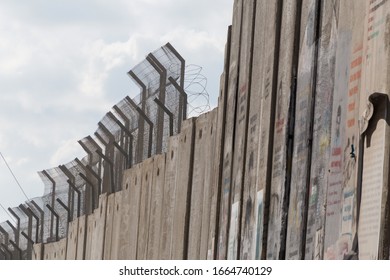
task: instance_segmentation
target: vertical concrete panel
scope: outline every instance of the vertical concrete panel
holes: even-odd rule
[[[231,196],[232,169],[233,153],[234,149],[233,145],[234,137],[234,132],[236,113],[236,104],[238,81],[238,67],[240,59],[241,28],[243,5],[243,0],[234,0],[233,17],[233,23],[232,28],[230,56],[229,75],[227,93],[225,129],[223,155],[221,196],[219,226],[217,256],[217,259],[226,259],[227,257],[228,233],[229,227]]]
[[[232,169],[231,200],[231,205],[238,203],[237,213],[231,213],[230,221],[228,252],[227,259],[235,259],[239,258],[239,251],[241,228],[241,220],[242,200],[243,184],[245,168],[246,144],[248,121],[248,115],[250,94],[252,65],[253,45],[253,36],[256,5],[256,1],[251,0],[249,1],[244,1],[241,26],[241,39],[239,65],[238,92],[236,103],[236,113],[234,139],[234,151]]]
[[[99,208],[95,209],[93,214],[94,218],[93,224],[91,225],[94,231],[92,236],[91,249],[91,260],[102,260],[104,256],[104,251],[105,229],[106,222],[107,200],[108,195],[105,193],[100,195],[99,200]]]
[[[85,259],[86,242],[87,234],[86,226],[87,224],[87,216],[83,215],[78,218],[78,224],[77,243],[77,249],[76,258],[77,260],[81,260]]]
[[[92,248],[92,242],[94,238],[94,234],[95,232],[94,228],[95,220],[94,213],[92,213],[86,217],[86,229],[85,227],[86,232],[85,247],[85,251],[84,256],[86,260],[91,260]]]
[[[151,260],[154,259],[159,259],[159,249],[161,233],[161,226],[163,206],[163,194],[164,190],[165,170],[165,161],[166,155],[164,154],[154,156],[151,195],[150,212],[148,241],[147,252],[147,259]]]
[[[203,230],[202,225],[206,227],[206,220],[204,225],[203,222],[203,216],[204,212],[208,211],[209,201],[209,176],[206,177],[206,172],[211,168],[210,147],[210,127],[212,116],[211,112],[208,112],[199,116],[195,122],[195,133],[194,154],[190,205],[189,224],[188,251],[187,259],[200,259],[200,253],[202,238],[202,234]],[[203,238],[208,238],[208,234]],[[202,258],[206,258],[204,254]]]
[[[256,248],[255,259],[266,258],[266,254],[268,238],[269,210],[270,200],[273,158],[273,146],[275,115],[275,104],[277,89],[277,83],[279,52],[279,47],[281,27],[282,2],[272,1],[266,1],[264,8],[266,12],[265,19],[264,53],[262,62],[264,69],[263,73],[261,77],[256,76],[252,78],[254,85],[254,91],[253,95],[260,93],[261,99],[259,133],[259,150],[254,158],[258,167],[258,174],[256,177],[256,205],[257,211],[255,215],[256,225]],[[259,79],[259,86],[255,80]],[[257,92],[255,88],[258,85]],[[255,71],[252,75],[256,75]]]
[[[150,215],[151,205],[151,195],[153,180],[153,175],[154,157],[146,159],[142,163],[142,168],[141,166],[142,174],[141,193],[139,207],[139,217],[138,230],[137,253],[137,260],[144,260],[147,258],[149,226]]]
[[[285,244],[285,232],[287,225],[286,216],[287,218],[288,191],[286,188],[289,183],[286,179],[287,174],[288,138],[289,113],[291,101],[292,62],[293,58],[294,42],[297,1],[289,0],[283,1],[282,22],[279,56],[279,66],[277,86],[276,113],[275,119],[273,157],[271,191],[270,212],[268,233],[267,255],[267,259],[273,259],[284,258]]]
[[[286,245],[286,259],[301,259],[303,256],[303,250],[304,234],[306,230],[305,220],[307,211],[306,198],[308,190],[308,179],[310,167],[309,157],[311,150],[310,142],[312,137],[311,125],[314,120],[312,120],[312,114],[313,90],[317,69],[316,56],[317,26],[319,19],[318,17],[319,1],[313,0],[305,0],[302,5],[300,36],[301,36],[299,49],[298,70],[296,81],[295,121],[294,126],[292,163],[290,193],[288,215],[288,223]]]
[[[171,259],[172,245],[173,240],[172,240],[174,208],[176,187],[176,171],[178,167],[178,157],[179,135],[169,137],[168,150],[166,157],[165,176],[164,180],[163,197],[162,213],[161,222],[161,235],[159,249],[159,258],[164,260]]]
[[[122,200],[123,204],[121,215],[121,228],[119,236],[119,240],[118,259],[130,259],[132,260],[136,259],[137,251],[138,230],[139,214],[139,205],[140,199],[142,178],[141,165],[139,164],[124,172],[123,185],[124,183],[123,196]]]
[[[44,260],[65,260],[66,258],[66,249],[67,239],[65,238],[55,242],[53,242],[44,244],[45,247]]]
[[[76,260],[77,256],[78,233],[79,223],[79,219],[77,218],[69,223],[68,233],[67,252],[66,259],[69,260]]]
[[[182,124],[182,128],[179,137],[178,156],[177,160],[176,187],[173,220],[173,226],[172,237],[174,241],[172,244],[172,250],[171,259],[183,259],[187,257],[188,234],[189,222],[189,215],[191,196],[191,189],[192,171],[193,163],[195,127],[194,122],[195,124],[194,118],[185,120]]]
[[[351,251],[356,232],[356,207],[357,165],[359,136],[358,129],[358,115],[359,97],[361,90],[361,63],[353,63],[363,59],[363,31],[364,1],[340,1],[339,7],[337,45],[336,53],[332,124],[330,165],[328,171],[328,186],[326,196],[326,208],[324,250],[324,259],[341,259]]]
[[[34,244],[33,247],[32,260],[41,260],[42,258],[41,251],[42,253],[42,247],[45,245],[40,243],[41,244]]]
[[[108,195],[107,200],[106,221],[105,225],[104,252],[104,259],[107,259],[106,260],[111,258],[112,239],[113,223],[114,219],[115,199],[115,193],[111,193],[113,194]]]
[[[389,214],[389,162],[389,137],[390,131],[389,127],[388,102],[390,90],[390,1],[365,1],[363,50],[364,50],[361,84],[360,99],[360,116],[364,115],[367,108],[367,100],[374,102],[373,93],[383,93],[387,97],[377,102],[380,102],[374,108],[374,114],[368,125],[364,148],[363,172],[360,215],[358,234],[359,238],[359,259],[389,259],[389,225],[390,221]],[[374,120],[378,112],[386,121]],[[376,124],[375,128],[369,127]],[[354,77],[358,76],[358,71]]]
[[[218,163],[216,160],[219,153],[217,145],[217,136],[216,132],[218,111],[216,108],[210,112],[207,122],[207,128],[208,142],[205,147],[206,153],[205,171],[204,173],[205,183],[203,195],[203,208],[201,220],[200,250],[199,259],[207,259],[209,255],[208,246],[214,242],[213,239],[214,237],[210,235],[210,232],[215,232],[215,216],[217,203],[216,202],[218,191],[215,182],[219,172],[215,172],[215,167]],[[210,237],[213,240],[209,240]]]
[[[220,92],[218,100],[218,107],[217,120],[214,137],[216,137],[215,148],[215,157],[213,163],[213,171],[214,175],[212,185],[212,206],[210,216],[210,227],[208,241],[208,246],[207,259],[215,259],[217,255],[217,248],[220,212],[220,203],[222,179],[223,161],[223,151],[225,135],[225,126],[226,114],[227,96],[229,73],[230,60],[231,42],[231,26],[229,26],[227,34],[227,41],[225,46],[224,65],[223,72],[220,78]]]
[[[331,154],[331,137],[332,125],[336,124],[332,120],[332,115],[335,108],[328,105],[332,103],[334,86],[335,68],[335,59],[338,16],[338,8],[339,2],[334,3],[328,2],[321,2],[321,25],[318,53],[314,120],[311,168],[310,187],[305,248],[305,259],[323,259],[325,211],[324,206],[328,183],[329,165]]]
[[[260,148],[259,144],[260,140],[260,119],[262,107],[262,102],[263,72],[266,59],[265,54],[265,44],[268,39],[266,37],[266,29],[267,5],[266,1],[258,1],[256,5],[256,11],[254,31],[254,43],[252,71],[248,75],[252,75],[250,89],[250,104],[248,116],[249,122],[248,128],[247,145],[245,160],[245,172],[243,188],[243,201],[241,245],[240,259],[254,259],[257,251],[261,251],[262,228],[262,222],[258,223],[258,218],[262,219],[263,208],[257,208],[257,191],[258,173],[259,171],[257,157]]]
[[[113,226],[111,238],[112,239],[111,244],[111,252],[110,259],[113,260],[119,259],[118,258],[120,243],[120,234],[122,227],[121,221],[122,219],[122,206],[123,208],[122,198],[124,195],[124,190],[117,192],[116,191],[114,200],[115,204],[113,222]],[[125,186],[124,187],[121,189],[125,189]],[[122,185],[125,185],[125,184],[122,183]]]

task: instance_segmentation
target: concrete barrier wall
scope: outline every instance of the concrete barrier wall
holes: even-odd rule
[[[344,0],[340,1],[298,0],[269,1],[263,0],[235,0],[234,5],[233,24],[228,31],[218,108],[198,117],[185,120],[178,135],[170,137],[167,152],[153,157],[124,171],[121,190],[99,196],[99,206],[92,214],[80,217],[70,223],[67,238],[53,243],[34,245],[33,259],[388,259],[390,251],[389,186],[389,158],[390,120],[389,110],[390,78],[390,1]]]

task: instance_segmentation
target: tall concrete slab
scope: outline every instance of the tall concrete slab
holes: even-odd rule
[[[76,260],[77,256],[78,233],[79,225],[79,220],[77,217],[76,219],[72,221],[69,223],[68,234],[67,250],[66,257],[67,260]]]
[[[149,224],[147,253],[146,258],[149,260],[159,259],[159,251],[161,231],[161,224],[163,212],[163,196],[164,192],[165,172],[165,163],[166,155],[164,154],[154,156],[151,193],[150,212]]]
[[[213,160],[211,156],[211,128],[213,124],[213,116],[212,111],[199,116],[195,122],[195,133],[194,154],[192,178],[190,210],[189,216],[188,251],[187,258],[195,260],[198,259],[206,259],[207,253],[203,245],[203,251],[201,257],[201,245],[203,240],[207,244],[209,221],[206,219],[209,217],[210,205],[210,174],[211,164]]]
[[[205,185],[205,169],[206,161],[210,161],[207,156],[209,143],[209,136],[208,119],[210,114],[209,112],[199,116],[195,122],[195,133],[194,154],[191,193],[190,211],[189,220],[188,254],[187,259],[195,260],[200,258],[201,227],[202,222],[204,190],[208,188]]]
[[[264,48],[263,59],[260,63],[265,67],[261,75],[255,71],[251,74],[256,75],[252,78],[253,84],[253,96],[260,94],[261,100],[259,115],[259,126],[258,130],[259,144],[259,149],[257,153],[254,157],[254,161],[256,162],[258,171],[255,182],[256,188],[256,201],[255,222],[256,234],[255,259],[265,259],[267,249],[270,199],[273,158],[275,111],[276,103],[278,70],[279,68],[279,51],[283,3],[282,1],[265,1],[263,8],[265,10],[264,41]],[[263,7],[258,6],[260,10]],[[275,24],[266,24],[271,22]],[[254,65],[254,69],[258,68]]]
[[[328,186],[326,196],[326,210],[324,238],[324,259],[342,259],[352,251],[353,240],[356,239],[357,185],[357,159],[360,155],[358,149],[359,134],[358,129],[358,117],[359,97],[361,89],[361,75],[363,51],[363,27],[364,23],[361,19],[364,15],[363,1],[340,1],[338,21],[337,44],[335,63],[334,96],[333,98],[330,165],[328,173]],[[317,236],[322,234],[318,231]]]
[[[305,247],[305,259],[323,259],[323,250],[326,213],[324,207],[328,185],[329,163],[331,156],[331,137],[332,125],[336,123],[336,119],[332,123],[332,110],[335,108],[328,106],[332,103],[334,86],[335,68],[336,40],[337,36],[338,16],[338,8],[339,2],[334,3],[328,2],[321,2],[321,16],[318,52],[317,59],[316,88],[313,127],[311,170],[309,195]]]
[[[53,242],[44,244],[45,247],[44,252],[44,260],[65,260],[66,258],[67,239],[65,238],[64,238],[56,242]]]
[[[217,143],[217,132],[216,134],[218,111],[217,108],[211,111],[208,120],[208,126],[209,142],[206,146],[208,152],[207,155],[207,160],[205,164],[205,173],[204,171],[205,184],[203,194],[203,208],[201,222],[200,249],[199,259],[209,259],[209,244],[214,244],[214,236],[210,235],[211,232],[215,232],[215,216],[217,203],[216,202],[218,195],[218,188],[216,184],[216,177],[218,177],[217,166],[220,163],[215,160],[218,158],[219,150]]]
[[[288,160],[290,151],[288,130],[290,120],[291,94],[293,75],[292,68],[295,38],[295,26],[297,18],[297,13],[298,1],[288,0],[283,1],[281,36],[280,42],[279,59],[279,63],[277,87],[277,97],[276,102],[273,151],[273,158],[270,205],[267,252],[267,259],[275,259],[284,258],[285,250],[285,239],[287,223],[288,199],[288,188],[289,184],[288,171]]]
[[[91,260],[92,258],[91,253],[92,255],[92,242],[94,238],[95,229],[94,231],[95,217],[93,211],[90,215],[86,216],[85,232],[86,237],[85,242],[85,246],[84,259],[87,260]]]
[[[105,227],[104,232],[105,230],[104,247],[104,259],[108,260],[109,259],[111,258],[112,240],[113,223],[114,219],[115,207],[115,193],[113,193],[108,195],[107,200],[106,220]]]
[[[175,200],[176,184],[176,174],[178,166],[178,159],[179,155],[178,151],[179,141],[179,135],[169,137],[168,150],[166,156],[165,174],[164,178],[163,197],[162,211],[161,224],[161,234],[159,246],[159,258],[164,260],[171,259],[172,243],[174,242],[172,233],[173,231],[173,221]]]
[[[177,164],[175,200],[174,205],[172,239],[173,237],[171,259],[185,259],[187,256],[188,232],[189,228],[189,218],[191,195],[192,173],[194,150],[195,126],[195,118],[191,118],[184,121],[183,120],[181,132],[179,136],[179,140]]]
[[[286,245],[286,259],[303,259],[305,238],[307,209],[308,177],[310,174],[310,158],[311,153],[312,125],[314,120],[312,119],[314,99],[313,92],[316,77],[317,67],[317,51],[319,15],[320,3],[315,0],[308,0],[302,2],[298,67],[296,79],[296,85],[293,85],[295,93],[295,103],[293,108],[295,116],[293,135],[293,149],[291,169],[291,176]]]
[[[257,1],[256,10],[254,32],[254,45],[252,63],[252,70],[250,75],[252,75],[250,89],[250,104],[248,116],[249,122],[248,129],[247,144],[245,160],[245,171],[243,189],[243,205],[241,231],[240,259],[254,259],[255,257],[257,246],[262,243],[256,244],[257,232],[257,218],[259,214],[256,206],[256,200],[257,188],[256,181],[259,170],[256,159],[260,149],[259,144],[260,137],[259,136],[262,97],[261,95],[262,79],[264,68],[263,62],[266,58],[264,56],[266,21],[266,1]]]
[[[364,137],[363,156],[360,217],[358,230],[359,244],[359,259],[389,259],[389,253],[389,184],[389,136],[390,136],[388,107],[390,90],[390,2],[386,1],[365,1],[364,13],[363,66],[361,78],[360,105],[360,116],[365,116],[367,111],[373,110],[371,118],[368,122]]]
[[[85,259],[86,247],[87,229],[87,216],[83,215],[78,218],[78,224],[77,243],[77,247],[76,260],[81,260]]]
[[[227,90],[226,104],[225,127],[223,154],[221,195],[218,240],[217,259],[227,259],[228,236],[230,217],[232,172],[234,148],[234,134],[236,114],[237,86],[238,88],[238,70],[240,58],[241,30],[243,3],[245,1],[239,0],[235,0],[233,10],[233,20],[231,36],[229,75]]]
[[[44,247],[44,244],[40,243],[38,244],[34,244],[33,247],[32,260],[42,260],[42,247]]]
[[[124,192],[120,191],[115,193],[115,198],[114,200],[115,204],[113,222],[113,228],[111,234],[111,254],[109,259],[114,260],[118,259],[119,250],[120,246],[120,234],[122,227],[122,222],[121,224],[122,216],[122,208],[123,206],[122,199]]]
[[[216,137],[214,146],[215,156],[213,164],[213,171],[214,175],[212,185],[212,206],[210,214],[210,223],[208,243],[207,259],[215,259],[217,255],[218,236],[220,212],[220,199],[221,195],[223,156],[224,152],[223,151],[225,135],[225,126],[226,114],[227,96],[229,73],[230,60],[231,40],[231,26],[228,26],[227,41],[225,46],[224,63],[223,73],[220,78],[220,91],[218,99],[217,116],[217,122],[214,136]]]
[[[90,260],[102,260],[104,256],[104,251],[105,229],[106,222],[107,200],[108,195],[105,193],[100,195],[99,200],[99,207],[94,210],[93,217],[93,223],[87,224],[92,227],[93,232],[92,236],[91,247]]]
[[[137,164],[124,172],[123,183],[123,194],[122,201],[123,205],[121,213],[121,228],[119,236],[119,240],[118,259],[122,260],[126,259],[135,260],[137,253],[138,228],[139,218],[139,208],[142,179],[142,174],[141,165]]]
[[[242,202],[243,184],[245,168],[248,120],[251,82],[253,47],[254,28],[256,8],[256,1],[252,0],[244,1],[241,26],[241,38],[239,66],[238,89],[238,93],[236,103],[236,113],[234,139],[234,151],[232,169],[231,196],[231,205],[237,205],[237,213],[232,211],[230,215],[230,224],[228,242],[228,250],[227,259],[235,259],[239,258],[241,232]]]
[[[147,259],[148,241],[149,227],[151,204],[151,196],[153,181],[153,176],[154,158],[152,157],[147,159],[142,162],[142,175],[141,192],[139,206],[139,215],[138,230],[137,253],[137,260],[143,260]]]

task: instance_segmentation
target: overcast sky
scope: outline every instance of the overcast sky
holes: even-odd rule
[[[43,185],[36,172],[67,163],[77,157],[82,158],[85,154],[76,142],[94,132],[98,122],[110,108],[127,95],[133,96],[138,94],[126,73],[150,53],[169,41],[186,60],[186,64],[196,64],[203,67],[203,73],[207,78],[211,107],[216,107],[219,84],[219,77],[222,71],[227,28],[231,24],[233,0],[86,0],[17,0],[0,0],[0,151],[6,159],[29,198],[43,195]],[[26,200],[3,161],[0,157],[0,202],[5,208],[17,206]],[[0,207],[0,222],[10,218]]]

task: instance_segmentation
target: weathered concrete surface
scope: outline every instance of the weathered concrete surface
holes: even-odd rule
[[[219,172],[215,171],[219,169],[215,166],[220,166],[217,160],[221,146],[218,147],[217,138],[217,129],[218,109],[216,108],[211,111],[208,122],[209,134],[208,154],[209,162],[206,162],[205,175],[205,179],[204,202],[202,216],[200,247],[200,259],[209,259],[209,245],[214,244],[216,221],[215,222],[218,191],[218,186],[216,183]]]
[[[165,260],[170,259],[171,257],[173,237],[172,235],[173,229],[173,218],[175,197],[176,187],[176,172],[178,165],[178,157],[179,135],[177,135],[169,138],[168,149],[166,156],[165,173],[164,179],[163,196],[162,212],[161,223],[161,229],[159,249],[159,258]]]
[[[174,205],[173,222],[172,239],[173,237],[171,259],[185,259],[187,256],[188,232],[189,228],[189,216],[191,195],[192,173],[194,149],[195,127],[195,117],[184,121],[183,120],[181,132],[179,136],[178,155],[177,162],[176,183],[175,200]]]
[[[210,215],[210,224],[208,242],[208,246],[207,259],[215,259],[217,255],[218,239],[218,233],[220,213],[220,203],[222,179],[222,168],[220,168],[223,164],[223,151],[225,132],[226,109],[227,99],[227,94],[229,74],[231,39],[231,26],[228,26],[227,41],[225,47],[223,72],[220,78],[220,91],[218,99],[217,116],[217,122],[214,135],[216,137],[214,146],[215,155],[213,169],[214,175],[212,185],[212,205]]]
[[[288,150],[288,138],[289,114],[291,102],[291,89],[293,73],[292,72],[292,66],[294,46],[295,26],[298,1],[288,0],[283,1],[282,24],[280,41],[281,41],[279,53],[279,66],[277,88],[276,111],[274,131],[274,140],[271,190],[270,213],[268,227],[267,259],[275,259],[284,258],[285,246],[285,232],[287,225],[287,210],[288,192],[287,188],[289,183],[286,179],[287,174]]]
[[[81,260],[85,259],[86,247],[86,240],[87,232],[86,228],[87,222],[87,218],[85,215],[78,217],[78,224],[77,243],[77,249],[76,260]]]
[[[44,245],[40,243],[41,244],[35,244],[33,245],[32,260],[41,260],[42,258],[41,251],[42,253],[42,248]]]
[[[122,201],[123,205],[121,213],[121,227],[119,237],[118,259],[128,259],[135,260],[137,253],[136,249],[137,247],[138,232],[139,212],[139,206],[141,190],[142,178],[141,165],[137,164],[130,169],[125,171],[123,182],[123,192]]]
[[[321,2],[321,16],[318,52],[316,82],[316,91],[315,98],[312,152],[308,212],[306,233],[305,248],[305,259],[323,259],[324,229],[325,218],[326,219],[324,206],[328,183],[329,165],[331,150],[331,132],[333,107],[329,108],[333,95],[334,82],[335,72],[335,61],[338,14],[338,7],[339,3]]]
[[[160,240],[162,215],[163,203],[164,184],[165,178],[165,166],[166,154],[154,156],[151,194],[150,209],[150,213],[148,235],[147,258],[150,260],[155,259],[159,259],[159,250]]]
[[[44,249],[44,260],[65,260],[66,258],[67,239],[65,238],[55,242],[53,242],[44,244],[45,248]]]
[[[217,111],[213,110],[197,118],[195,124],[195,141],[193,167],[191,191],[191,206],[189,220],[188,255],[188,259],[207,259],[207,253],[210,222],[211,202],[213,195],[212,190],[213,176],[213,164],[215,160],[215,150],[213,132],[215,136],[215,132]]]
[[[265,37],[266,31],[267,5],[266,1],[257,1],[256,16],[255,14],[253,61],[252,70],[249,74],[252,75],[250,89],[250,104],[248,116],[249,123],[248,128],[247,144],[245,160],[245,171],[243,189],[243,205],[241,231],[240,259],[255,259],[261,251],[262,237],[262,220],[263,206],[258,207],[257,190],[258,174],[259,170],[257,158],[259,153],[260,148],[259,144],[260,138],[260,119],[262,108],[262,94],[264,66],[263,62],[267,59],[264,55],[266,38]]]
[[[238,67],[240,59],[241,28],[243,5],[243,0],[235,0],[233,11],[233,22],[231,36],[229,75],[227,91],[226,104],[225,129],[223,153],[222,177],[220,211],[217,256],[217,259],[227,259],[228,238],[228,234],[230,218],[231,191],[232,173],[232,165],[234,146],[233,148],[235,120],[236,116],[235,113],[237,92],[238,80]]]
[[[195,122],[195,131],[194,154],[192,179],[191,192],[190,212],[189,219],[188,253],[187,258],[192,260],[200,258],[200,248],[202,229],[202,220],[204,208],[204,195],[207,191],[210,183],[206,181],[205,174],[207,168],[210,169],[210,164],[211,158],[209,158],[210,146],[210,133],[209,124],[210,112],[198,117]]]
[[[360,95],[360,116],[363,116],[367,107],[367,100],[375,93],[383,93],[388,97],[380,100],[378,104],[374,105],[374,111],[366,132],[364,150],[361,206],[358,232],[359,240],[359,259],[389,259],[389,253],[389,170],[389,151],[390,145],[389,140],[390,134],[388,108],[388,98],[390,91],[390,1],[366,1],[364,11],[363,64]],[[376,120],[379,117],[387,121]]]
[[[79,224],[79,220],[78,218],[69,223],[67,247],[66,259],[69,260],[74,260],[77,258],[77,254],[78,234]]]
[[[93,234],[92,234],[90,258],[93,260],[102,260],[104,256],[104,251],[105,229],[106,219],[107,203],[107,199],[108,195],[105,193],[100,195],[99,200],[99,207],[94,210],[93,217],[93,223],[87,225],[92,227]]]
[[[120,243],[120,238],[121,226],[122,226],[121,222],[122,216],[121,217],[122,212],[123,202],[122,204],[123,191],[120,191],[115,193],[115,198],[114,200],[115,204],[114,213],[113,224],[113,228],[111,234],[111,252],[110,259],[114,260],[118,259],[118,255]]]
[[[107,200],[106,221],[105,225],[104,252],[104,259],[111,259],[112,239],[113,223],[114,219],[115,199],[115,193],[113,193],[108,195]]]
[[[149,224],[151,204],[151,194],[153,181],[153,177],[154,157],[146,159],[142,163],[141,169],[142,171],[142,175],[141,192],[139,206],[138,236],[137,247],[137,260],[143,260],[147,258],[148,235],[149,231]]]
[[[295,99],[293,108],[295,116],[295,120],[293,134],[293,151],[291,167],[291,176],[287,234],[286,247],[286,259],[302,259],[304,255],[304,247],[306,227],[307,210],[308,204],[307,197],[309,189],[309,185],[308,176],[310,176],[312,145],[312,128],[314,120],[312,118],[314,109],[313,105],[315,101],[314,91],[317,75],[318,38],[320,37],[318,27],[320,19],[318,11],[321,5],[319,1],[311,0],[302,2],[299,51],[298,70],[296,79]]]
[[[227,259],[236,259],[239,257],[241,228],[242,197],[246,155],[247,133],[250,95],[252,64],[254,27],[256,7],[256,1],[249,0],[244,3],[242,15],[241,30],[241,38],[239,66],[238,89],[236,104],[236,113],[234,139],[234,151],[232,169],[231,196],[231,204],[233,205],[237,203],[238,207],[237,213],[231,212],[230,219],[230,224],[228,244],[228,250]]]

